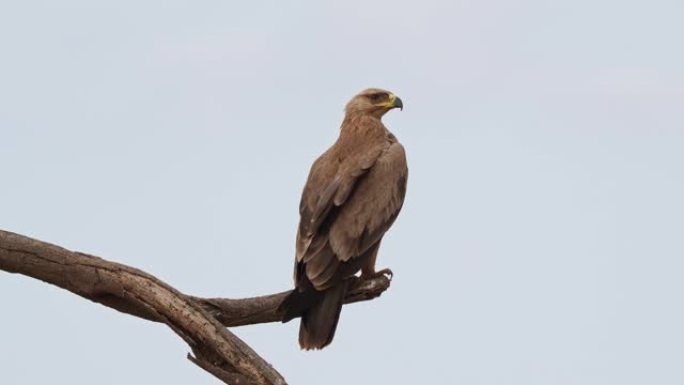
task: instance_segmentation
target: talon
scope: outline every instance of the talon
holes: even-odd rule
[[[375,272],[374,277],[386,276],[390,281],[393,279],[393,275],[394,275],[392,270],[388,268],[386,268],[379,271]]]
[[[386,268],[381,270],[368,272],[369,271],[362,271],[360,276],[359,279],[364,280],[369,280],[383,276],[391,281],[393,278],[394,274],[392,270],[388,268]]]

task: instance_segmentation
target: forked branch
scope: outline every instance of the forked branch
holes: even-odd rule
[[[268,363],[225,327],[281,321],[281,316],[275,311],[288,292],[246,299],[202,298],[185,295],[152,275],[135,268],[105,260],[95,256],[67,250],[57,246],[20,235],[0,230],[0,270],[29,276],[63,288],[87,299],[129,314],[152,321],[165,323],[187,342],[195,356],[187,355],[190,360],[226,383],[264,385],[286,384],[284,378]],[[389,286],[390,281],[385,277],[356,282],[344,302],[349,303],[372,299],[382,294]]]

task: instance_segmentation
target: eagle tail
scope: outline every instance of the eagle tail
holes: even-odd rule
[[[299,335],[299,343],[301,348],[306,350],[315,349],[321,349],[330,344],[334,336],[343,304],[343,300],[347,291],[347,282],[344,281],[339,284],[318,293],[322,294],[322,299],[302,313]]]
[[[282,322],[285,323],[293,319],[301,316],[310,308],[320,301],[324,293],[317,291],[310,285],[306,289],[301,291],[296,288],[282,301],[276,313],[282,314]]]

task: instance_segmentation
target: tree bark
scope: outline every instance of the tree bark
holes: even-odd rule
[[[203,298],[186,295],[151,275],[138,269],[79,252],[70,251],[60,247],[13,233],[0,230],[0,270],[29,276],[60,287],[85,298],[125,313],[152,321],[165,323],[187,342],[195,356],[188,354],[190,360],[227,384],[273,385],[286,383],[283,377],[268,363],[225,327],[282,321],[282,316],[276,311],[280,303],[290,291],[265,296],[243,299]],[[345,299],[345,304],[372,299],[382,294],[389,286],[391,280],[382,276],[369,280],[357,280]]]

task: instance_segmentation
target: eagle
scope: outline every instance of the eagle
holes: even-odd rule
[[[354,276],[361,270],[361,279],[393,274],[390,269],[375,270],[376,258],[382,237],[396,219],[404,201],[408,172],[404,148],[382,122],[382,117],[393,108],[403,109],[402,100],[391,92],[372,87],[359,93],[347,103],[338,140],[312,164],[302,195],[299,208],[300,220],[297,233],[294,273],[295,288],[278,307],[285,322],[300,316],[299,345],[305,350],[320,349],[331,343],[337,326],[345,295]]]

